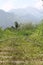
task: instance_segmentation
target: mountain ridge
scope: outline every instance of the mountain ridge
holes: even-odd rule
[[[14,22],[16,21],[20,23],[24,23],[32,21],[30,22],[35,23],[37,23],[41,20],[43,19],[43,12],[40,12],[43,10],[39,10],[35,8],[25,8],[23,9],[14,9],[7,12],[3,10],[0,10],[0,27],[1,27],[5,28],[10,26],[14,26]]]

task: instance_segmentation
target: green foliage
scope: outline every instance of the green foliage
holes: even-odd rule
[[[42,22],[39,24],[38,25],[35,31],[30,37],[34,40],[39,42],[40,41],[41,42],[43,38],[43,22]]]
[[[13,27],[7,28],[4,30],[3,31],[0,27],[0,60],[9,61],[10,61],[9,63],[5,63],[5,64],[4,63],[0,65],[3,65],[43,65],[43,61],[42,63],[43,59],[43,20],[41,23],[37,25],[29,24],[23,25],[20,27],[18,28],[20,29],[16,29]],[[11,61],[18,61],[18,63],[14,62],[16,63],[12,63]],[[2,56],[6,56],[7,57],[2,57]],[[24,62],[21,62],[22,61]]]

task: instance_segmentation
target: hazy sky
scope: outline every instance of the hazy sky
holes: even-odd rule
[[[41,0],[0,0],[0,9],[4,9],[3,10],[7,11],[11,9],[23,8],[30,7],[34,7],[38,9],[39,9],[43,8],[42,5],[42,4]]]

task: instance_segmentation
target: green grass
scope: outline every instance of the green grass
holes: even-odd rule
[[[38,26],[36,28],[32,29],[26,29],[28,28],[24,29],[20,29],[16,30],[15,29],[13,30],[11,29],[1,30],[0,35],[0,61],[5,61],[6,62],[5,63],[2,63],[4,62],[0,63],[0,65],[43,65],[43,24],[38,24]],[[12,61],[18,61],[20,62],[16,63],[12,63]],[[21,60],[22,61],[25,63],[20,63]],[[11,62],[7,62],[7,64],[6,61],[9,61]],[[2,36],[1,37],[1,35],[2,35]]]

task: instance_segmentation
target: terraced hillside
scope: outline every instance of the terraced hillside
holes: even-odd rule
[[[12,30],[10,29],[11,30],[8,29],[4,31],[3,32],[2,38],[0,34],[0,64],[1,65],[43,65],[43,24],[41,24],[39,25],[34,29],[36,30],[30,29],[32,30],[27,29],[21,30]],[[0,32],[1,35],[2,32]]]

